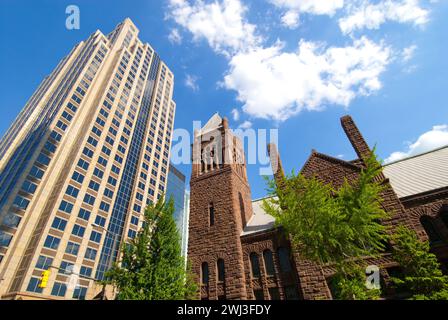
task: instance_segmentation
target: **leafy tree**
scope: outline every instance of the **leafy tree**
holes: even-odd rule
[[[118,290],[117,300],[173,300],[192,299],[196,296],[197,288],[189,270],[185,270],[184,258],[181,256],[180,239],[173,216],[174,206],[172,199],[167,205],[162,198],[155,204],[149,205],[145,211],[145,222],[137,237],[122,247],[122,256],[121,265],[116,265],[105,275]]]
[[[430,246],[428,241],[423,242],[419,240],[415,232],[403,226],[399,226],[396,230],[392,238],[395,244],[393,251],[393,256],[403,269],[403,276],[392,278],[397,287],[411,293],[413,299],[438,300],[448,300],[448,276],[443,275],[436,257],[434,254],[430,253]]]
[[[342,266],[338,264],[338,269],[335,275],[330,279],[330,285],[334,299],[343,300],[375,300],[380,298],[381,293],[380,289],[367,289],[366,284],[366,278],[365,269],[356,263],[348,262]]]
[[[269,191],[272,197],[263,203],[264,210],[275,218],[277,226],[281,226],[289,235],[293,245],[306,258],[317,263],[332,263],[336,265],[338,270],[337,277],[341,277],[346,280],[338,283],[353,287],[353,283],[358,279],[356,270],[347,268],[346,260],[379,254],[384,249],[387,238],[386,230],[380,221],[388,216],[381,206],[382,201],[380,194],[383,188],[377,178],[382,169],[373,151],[365,161],[365,166],[355,181],[350,182],[346,179],[341,187],[337,189],[332,185],[324,183],[315,177],[308,178],[300,174],[292,174],[280,181],[268,180]],[[365,274],[364,280],[358,283],[357,288],[365,288]],[[362,298],[358,293],[355,298]],[[347,297],[347,293],[341,296]]]

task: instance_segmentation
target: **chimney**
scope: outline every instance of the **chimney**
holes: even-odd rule
[[[367,144],[352,118],[348,115],[341,118],[341,124],[348,138],[359,158],[359,159],[363,160],[371,155],[371,150]]]
[[[281,181],[282,182],[285,177],[284,173],[283,168],[276,144],[272,143],[271,143],[267,145],[268,151],[268,153],[270,157],[271,166],[274,174],[274,176],[278,186],[280,186]]]

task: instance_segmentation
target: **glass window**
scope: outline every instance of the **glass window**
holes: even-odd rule
[[[101,216],[97,215],[95,220],[95,224],[100,226],[103,227],[104,227],[106,222],[106,218],[105,218]]]
[[[217,267],[218,281],[220,282],[224,282],[225,280],[225,264],[223,259],[218,259],[217,262]]]
[[[96,250],[92,248],[87,248],[86,250],[85,257],[86,259],[91,260],[95,260],[97,254],[97,250]]]
[[[8,247],[12,239],[12,235],[0,230],[0,247]]]
[[[40,280],[39,278],[32,277],[28,285],[27,290],[29,292],[42,293],[43,289],[41,288],[39,288],[39,284]]]
[[[84,179],[84,175],[81,174],[76,171],[73,174],[72,179],[77,182],[81,184],[83,183]]]
[[[40,179],[43,177],[44,171],[35,166],[33,166],[30,172],[30,175],[35,178]]]
[[[57,282],[55,282],[55,283],[52,290],[51,295],[55,296],[64,297],[66,293],[66,284]]]
[[[52,236],[48,235],[43,246],[47,248],[56,250],[58,248],[60,241],[60,239]]]
[[[80,245],[76,243],[72,242],[68,242],[65,252],[72,255],[78,255],[79,249],[80,249]]]
[[[87,267],[83,266],[80,269],[80,275],[82,275],[87,277],[91,277],[92,272],[92,268]]]
[[[76,187],[70,185],[67,187],[66,194],[75,198],[77,197],[79,193],[79,189],[75,188]]]
[[[92,231],[91,233],[90,240],[97,243],[100,243],[101,239],[101,234],[95,231]]]
[[[37,185],[27,180],[25,180],[22,187],[22,190],[31,194],[35,194],[34,193],[37,188]]]
[[[73,204],[69,203],[64,200],[62,201],[61,202],[61,203],[59,207],[59,210],[65,212],[69,214],[71,213],[73,208]]]
[[[134,239],[136,236],[136,231],[132,230],[133,229],[129,229],[128,232],[128,237],[132,239]]]
[[[213,202],[212,201],[209,205],[208,209],[209,213],[209,226],[213,226],[215,223],[215,211]]]
[[[254,252],[253,251],[250,255],[251,268],[252,272],[252,277],[255,278],[259,278],[260,276],[260,268],[258,259],[258,255]]]
[[[60,231],[64,231],[66,227],[67,223],[67,221],[58,217],[55,217],[52,224],[52,228],[60,230]]]
[[[51,266],[53,262],[53,258],[41,255],[40,255],[36,264],[36,267],[37,269],[46,270]]]
[[[82,238],[83,237],[85,232],[85,228],[81,226],[76,224],[77,225],[74,225],[72,232],[73,235],[77,236]]]
[[[15,198],[15,199],[13,204],[19,208],[23,210],[26,210],[28,206],[30,201],[19,195]]]
[[[95,197],[89,194],[86,194],[84,198],[83,202],[93,206],[95,201]]]
[[[62,261],[59,269],[58,272],[64,274],[71,274],[74,270],[73,271],[74,264],[66,261]]]
[[[202,285],[208,285],[209,281],[209,270],[208,263],[204,262],[203,262],[201,266],[201,281]]]
[[[21,217],[13,213],[10,213],[6,214],[2,222],[3,225],[12,228],[16,228],[19,224],[21,220]]]
[[[81,208],[79,212],[78,217],[84,220],[89,220],[91,212],[87,210],[82,208]]]
[[[87,288],[85,287],[76,287],[73,294],[73,298],[76,299],[81,300],[85,300],[87,292]]]
[[[274,276],[275,274],[274,264],[273,257],[271,250],[265,250],[263,253],[263,257],[266,271],[268,276]]]

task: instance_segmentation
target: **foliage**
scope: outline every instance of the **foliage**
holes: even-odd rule
[[[434,254],[430,253],[430,246],[428,241],[424,242],[419,240],[415,232],[403,226],[399,226],[392,238],[395,244],[393,251],[394,258],[399,264],[403,270],[403,275],[392,279],[397,287],[411,293],[413,299],[426,300],[448,300],[448,276],[443,275],[436,257]]]
[[[306,258],[319,263],[342,263],[345,259],[350,258],[376,254],[384,250],[384,244],[387,238],[385,227],[379,222],[388,216],[382,208],[380,194],[383,188],[375,179],[380,174],[382,169],[373,152],[365,161],[365,167],[360,173],[358,179],[352,182],[345,180],[342,186],[337,190],[330,184],[326,184],[314,177],[308,178],[300,174],[292,174],[278,183],[273,180],[269,181],[269,191],[273,197],[263,203],[264,210],[275,218],[277,225],[281,226],[290,236],[293,244]]]
[[[331,279],[330,286],[332,289],[333,298],[339,300],[376,300],[380,298],[381,291],[378,289],[368,289],[366,286],[366,275],[364,269],[356,263],[345,263],[338,266],[338,270],[336,273]]]
[[[185,270],[184,259],[181,255],[180,239],[173,216],[174,206],[172,199],[168,204],[162,199],[155,204],[150,204],[145,211],[145,222],[138,235],[122,248],[122,256],[121,265],[116,265],[105,275],[118,290],[117,300],[173,300],[192,299],[196,296],[197,288],[189,270]]]

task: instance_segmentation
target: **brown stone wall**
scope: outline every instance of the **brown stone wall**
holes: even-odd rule
[[[280,299],[286,299],[285,290],[286,287],[294,287],[297,293],[299,299],[303,299],[301,285],[297,271],[298,267],[295,263],[294,257],[291,255],[290,259],[292,268],[292,272],[282,272],[279,261],[278,250],[281,247],[287,248],[291,253],[291,246],[290,242],[283,234],[281,229],[275,229],[270,231],[254,234],[246,235],[241,238],[243,246],[244,263],[245,269],[247,290],[249,299],[255,299],[254,290],[263,290],[264,300],[271,300],[269,289],[278,289]],[[270,250],[272,253],[275,271],[273,276],[269,276],[267,272],[263,254],[265,250]],[[251,270],[250,253],[256,253],[258,257],[258,261],[261,275],[260,278],[254,278]]]

